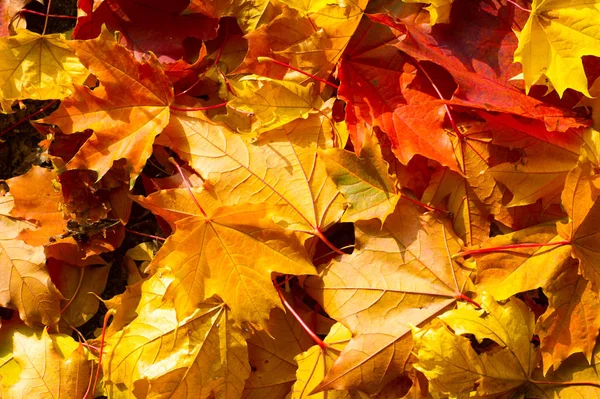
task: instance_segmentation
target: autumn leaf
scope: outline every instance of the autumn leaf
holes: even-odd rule
[[[389,137],[395,154],[402,163],[406,164],[416,153],[426,156],[452,168],[457,168],[450,141],[442,127],[445,111],[438,98],[416,89],[427,83],[416,79],[416,68],[408,63],[407,58],[387,44],[395,38],[389,28],[365,20],[357,29],[357,40],[349,43],[346,57],[340,61],[338,76],[340,80],[339,97],[347,102],[347,112],[353,112],[353,119],[349,119],[351,136],[356,150],[360,153],[364,138],[358,137],[357,127],[354,118],[365,121],[371,125],[380,127]]]
[[[0,58],[2,62],[0,66],[0,99],[23,99],[27,98],[39,100],[54,99],[62,99],[74,92],[74,84],[81,85],[89,73],[72,49],[63,34],[56,34],[42,35],[20,28],[15,36],[8,36],[0,38]]]
[[[243,397],[248,399],[275,398],[285,398],[296,380],[297,363],[294,358],[310,348],[315,343],[290,312],[285,312],[278,308],[272,310],[268,328],[269,334],[265,331],[258,331],[247,341],[248,347],[248,355],[252,370],[244,388]],[[300,307],[297,312],[307,324],[313,325],[316,314]]]
[[[410,325],[424,324],[441,312],[456,305],[456,301],[470,289],[468,272],[452,261],[451,254],[460,251],[460,243],[448,225],[431,214],[421,215],[414,205],[399,202],[394,213],[388,216],[383,224],[376,220],[357,222],[355,252],[350,255],[345,255],[320,268],[318,277],[309,277],[306,282],[307,290],[323,307],[331,317],[345,324],[353,332],[353,337],[317,389],[359,389],[369,392],[377,391],[377,387],[401,374],[411,349]],[[367,372],[375,368],[382,371],[377,373]]]
[[[30,246],[16,238],[21,228],[21,224],[9,220],[4,216],[0,215],[0,225],[2,229],[0,237],[0,306],[17,309],[22,320],[30,326],[42,324],[48,326],[56,327],[60,317],[60,302],[62,296],[50,278],[48,271],[45,266],[46,259],[43,247],[39,246]]]
[[[252,124],[252,131],[257,134],[278,128],[298,118],[306,119],[309,112],[318,110],[322,104],[321,98],[314,96],[313,85],[304,86],[292,82],[280,81],[254,76],[246,76],[234,85],[235,95],[226,105],[239,112],[243,112],[256,119],[256,122]]]
[[[562,239],[557,233],[555,223],[548,223],[517,231],[513,233],[490,238],[481,245],[481,250],[498,248],[487,253],[473,254],[477,264],[477,285],[479,290],[488,292],[499,300],[504,300],[518,293],[545,287],[553,282],[558,274],[570,263],[570,247],[566,245],[561,245]],[[501,248],[504,246],[521,244],[526,247],[520,248]]]
[[[383,158],[376,138],[371,136],[372,138],[365,140],[360,156],[346,150],[335,148],[318,151],[320,158],[324,161],[328,175],[336,184],[350,204],[343,216],[342,221],[349,222],[377,218],[384,222],[389,214],[393,212],[400,197],[397,191],[395,179],[388,175],[388,165]]]
[[[35,166],[26,174],[7,180],[9,186],[14,199],[14,206],[10,212],[11,216],[26,220],[36,225],[21,231],[18,237],[30,245],[37,246],[48,244],[48,237],[56,236],[65,232],[67,228],[67,223],[60,205],[64,200],[58,182],[58,176],[55,171]],[[36,186],[36,191],[31,191],[31,185]]]
[[[313,346],[308,350],[295,357],[295,360],[298,364],[297,379],[290,394],[286,398],[293,399],[298,399],[310,397],[315,399],[328,398],[332,399],[353,397],[352,395],[345,391],[320,392],[315,394],[310,394],[318,385],[327,373],[337,358],[340,352],[352,337],[351,332],[340,323],[336,323],[331,330],[323,342],[329,346],[322,348],[318,345]]]
[[[448,311],[437,318],[443,322],[428,328],[414,328],[415,352],[419,360],[414,366],[425,374],[436,391],[452,395],[466,395],[470,393],[481,395],[496,395],[514,390],[529,381],[538,360],[531,339],[534,332],[534,322],[533,315],[521,301],[512,298],[504,305],[499,304],[489,294],[482,297],[482,310],[464,308]],[[473,348],[468,338],[461,336],[468,333],[474,335],[479,344],[485,339],[491,340],[500,347],[496,350],[479,354]]]
[[[600,287],[600,270],[597,266],[597,243],[599,232],[597,228],[596,220],[598,211],[598,200],[600,196],[600,189],[598,185],[598,178],[591,170],[591,164],[584,164],[574,168],[568,175],[562,195],[562,204],[569,216],[569,222],[556,225],[559,235],[571,243],[573,256],[580,260],[580,268],[584,277],[590,281],[596,287]]]
[[[215,207],[206,211],[197,209],[197,215],[181,219],[175,222],[176,231],[165,243],[149,266],[150,271],[172,270],[177,279],[169,287],[166,295],[176,301],[177,313],[181,317],[206,299],[216,294],[231,308],[233,318],[240,323],[244,322],[258,328],[265,328],[272,308],[281,306],[277,293],[271,282],[271,273],[294,274],[314,274],[314,267],[307,261],[308,257],[298,238],[273,223],[269,218],[269,207],[262,205],[243,205],[241,206]],[[188,195],[179,197],[185,210],[185,202],[194,202]],[[204,200],[200,203],[209,203],[210,195],[203,191]],[[170,189],[158,194],[171,195]]]
[[[523,67],[523,76],[527,90],[540,81],[543,76],[547,77],[561,97],[568,87],[574,89],[589,97],[588,82],[583,66],[582,56],[600,56],[600,31],[596,25],[596,21],[600,18],[600,3],[568,0],[556,0],[544,1],[534,0],[532,4],[529,18],[526,24],[518,34],[519,40],[519,46],[515,52],[514,57],[515,62],[521,63]]]
[[[116,43],[109,31],[105,30],[97,39],[73,42],[72,46],[80,59],[100,81],[100,86],[92,90],[84,86],[77,86],[73,95],[65,99],[57,111],[38,122],[58,125],[64,133],[70,134],[92,128],[94,134],[79,150],[66,166],[70,169],[90,169],[98,172],[98,180],[105,175],[112,166],[114,161],[125,158],[129,168],[130,182],[132,186],[151,153],[153,140],[169,122],[169,106],[173,100],[172,87],[156,58],[151,56],[145,63],[138,63],[126,49]]]
[[[82,345],[73,341],[69,336],[61,334],[49,334],[45,329],[40,332],[32,329],[18,328],[7,341],[13,345],[13,360],[18,366],[6,374],[4,368],[0,368],[0,374],[2,378],[0,385],[3,397],[18,398],[25,398],[29,395],[42,398],[50,397],[61,398],[76,396],[82,398],[88,388],[93,363],[88,350]],[[14,383],[7,385],[4,381],[10,381],[16,378]]]
[[[540,317],[536,330],[540,338],[543,361],[543,370],[545,374],[553,366],[555,371],[561,363],[575,353],[583,353],[591,364],[592,355],[600,327],[600,314],[596,305],[598,298],[597,292],[592,289],[591,283],[579,275],[576,267],[570,267],[565,269],[544,287],[544,293],[548,296],[549,304],[548,310]]]
[[[310,115],[306,120],[300,119],[273,131],[263,134],[256,140],[241,136],[224,127],[192,116],[174,115],[164,133],[158,138],[158,143],[171,148],[183,159],[188,161],[224,205],[233,205],[241,202],[278,204],[284,206],[280,212],[281,224],[292,229],[320,236],[322,231],[339,220],[344,209],[343,198],[333,183],[328,179],[324,164],[317,156],[317,149],[331,148],[334,128],[331,123],[328,110],[324,109],[322,114]]]
[[[179,397],[189,397],[189,392],[194,392],[194,397],[207,398],[212,394],[217,398],[238,398],[249,372],[245,339],[241,328],[235,324],[225,304],[214,301],[209,301],[201,304],[184,320],[178,321],[173,302],[162,298],[174,277],[166,271],[155,275],[139,285],[140,292],[139,301],[135,307],[136,317],[122,329],[107,336],[106,357],[102,365],[106,378],[107,392],[111,397],[124,396],[135,389],[145,396],[173,395]],[[124,304],[116,308],[117,315],[133,305]],[[175,366],[166,368],[160,364],[169,364]]]
[[[405,25],[401,25],[386,15],[377,15],[370,18],[398,30],[399,39],[394,46],[419,61],[429,61],[437,64],[446,69],[452,76],[458,86],[452,95],[451,104],[467,106],[487,111],[501,112],[543,121],[548,131],[565,131],[570,128],[584,127],[588,125],[582,118],[578,118],[572,112],[555,107],[528,96],[515,88],[508,85],[503,76],[497,77],[490,73],[480,73],[474,72],[472,67],[460,59],[471,59],[470,54],[461,55],[461,52],[471,47],[458,45],[454,50],[454,43],[445,43],[448,37],[441,37],[442,44],[438,42],[419,26],[408,21]],[[495,37],[496,31],[486,32],[490,40]],[[465,2],[467,8],[471,3]],[[401,36],[404,31],[407,36]]]

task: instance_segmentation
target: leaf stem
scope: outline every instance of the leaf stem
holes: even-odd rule
[[[109,318],[115,313],[115,309],[111,309],[106,312],[104,318],[102,331],[101,338],[101,343],[99,351],[98,363],[98,367],[96,373],[93,384],[93,388],[92,395],[95,391],[99,377],[102,362],[104,345],[105,343],[105,335],[108,322]],[[84,399],[88,398],[87,397],[87,392],[85,397],[84,395]]]
[[[75,291],[65,306],[61,309],[60,314],[62,315],[75,299],[78,294],[81,287],[84,275],[85,269],[86,268],[80,268],[80,271],[79,280]]]
[[[50,14],[42,13],[37,11],[26,9],[22,9],[18,12],[21,13],[25,13],[42,16],[46,16],[54,18],[71,19],[77,19],[77,17],[76,16],[62,15]]]
[[[505,0],[509,3],[512,4],[519,9],[526,12],[531,13],[532,11],[521,6],[514,1],[512,0]]]
[[[50,13],[50,9],[52,0],[48,0],[47,10],[45,16],[45,20],[43,30],[41,36],[44,36],[46,31],[49,17]]]
[[[464,301],[469,303],[476,307],[476,308],[481,309],[481,305],[475,301],[464,294],[462,293],[458,293],[455,298],[458,300]]]
[[[313,79],[321,82],[335,89],[339,89],[339,86],[324,79],[318,77],[309,73],[285,63],[274,59],[269,57],[265,57],[259,56],[261,57],[257,57],[258,62],[270,62],[293,70]]]
[[[190,108],[182,108],[172,105],[169,106],[170,109],[176,111],[188,112],[189,111],[202,111],[219,108],[227,105],[227,102],[225,102],[218,104],[204,107]]]
[[[179,173],[185,186],[193,201],[196,205],[204,217],[208,219],[208,217],[206,213],[201,206],[195,197],[191,189],[191,185],[190,185],[181,168],[177,162],[171,157],[167,160],[175,166]]]
[[[528,243],[514,244],[502,246],[495,247],[481,248],[468,250],[452,255],[452,259],[453,258],[463,257],[468,255],[498,252],[512,249],[527,248],[531,248],[549,246],[555,246],[570,245],[572,242],[566,240],[548,243]]]
[[[411,198],[401,193],[400,194],[400,198],[407,200],[413,203],[430,211],[437,211],[443,213],[448,213],[448,211],[447,211],[433,207]]]
[[[26,121],[39,114],[43,112],[58,101],[60,100],[53,100],[52,102],[48,103],[48,104],[37,111],[29,115],[1,132],[0,133],[0,137],[1,137],[5,134],[21,124]]]
[[[279,286],[275,284],[275,287],[284,306],[291,312],[294,317],[299,323],[307,333],[320,348],[323,349],[329,348],[329,345],[321,340],[305,323],[301,317],[297,313],[293,308],[287,301],[283,295]]]
[[[125,228],[126,233],[127,232],[141,236],[159,240],[161,241],[165,241],[166,239],[166,238],[154,235],[147,234],[139,232]]]
[[[335,252],[340,255],[345,255],[345,253],[339,249],[329,241],[319,228],[316,228],[314,231],[315,236],[319,238],[326,245]]]

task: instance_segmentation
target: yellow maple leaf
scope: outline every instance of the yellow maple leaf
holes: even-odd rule
[[[119,298],[115,319],[119,325],[108,330],[106,336],[106,357],[102,364],[105,377],[106,391],[110,398],[129,398],[134,390],[140,397],[210,398],[226,399],[239,397],[250,370],[244,333],[231,317],[229,309],[221,302],[214,300],[203,302],[184,320],[178,320],[173,301],[164,298],[167,288],[175,278],[169,271],[165,270],[134,286]]]
[[[205,216],[196,208],[197,215],[184,218],[175,222],[176,232],[168,238],[149,266],[152,271],[170,269],[178,279],[170,285],[167,296],[176,300],[178,316],[183,317],[199,303],[216,294],[231,308],[234,319],[240,323],[245,322],[259,329],[266,328],[271,308],[282,307],[276,291],[271,282],[271,274],[276,272],[297,275],[314,273],[314,268],[300,242],[293,232],[287,231],[271,221],[270,206],[262,204],[241,204],[236,206],[222,207],[211,205],[211,195],[204,190],[194,190],[194,194],[202,204],[208,204]],[[172,189],[159,192],[154,196],[171,196],[176,195],[181,206],[173,206],[172,211],[177,212],[178,208],[187,209],[186,203],[194,203],[185,190]]]
[[[531,14],[526,24],[518,35],[519,45],[514,55],[514,61],[522,64],[526,90],[539,81],[542,76],[546,76],[561,97],[567,88],[572,88],[591,98],[588,88],[588,81],[583,66],[581,56],[600,56],[600,1],[564,0],[534,0],[531,6]]]
[[[17,35],[0,38],[0,99],[33,99],[37,100],[62,99],[73,93],[73,84],[82,84],[89,73],[69,45],[64,34],[56,34],[42,35],[23,29],[17,29]]]
[[[414,366],[425,374],[436,391],[452,395],[465,395],[471,392],[476,392],[480,395],[490,395],[503,393],[517,388],[528,381],[539,360],[531,342],[534,332],[534,316],[527,308],[525,304],[517,299],[511,299],[504,305],[499,304],[488,294],[483,294],[482,299],[482,310],[463,308],[449,311],[438,317],[443,323],[438,322],[427,328],[413,328],[415,352],[419,360]],[[473,334],[479,343],[488,338],[498,344],[499,348],[482,354],[477,353],[468,339],[459,334]],[[455,332],[450,331],[447,326],[451,327]]]
[[[20,327],[11,331],[8,338],[5,334],[2,338],[5,343],[12,343],[12,356],[10,360],[3,351],[5,347],[0,348],[0,359],[9,361],[8,365],[3,362],[0,368],[0,392],[3,397],[15,399],[34,398],[52,398],[83,397],[87,389],[92,368],[92,361],[88,358],[89,354],[83,345],[74,341],[71,337],[61,334],[49,334],[45,329],[41,331]]]

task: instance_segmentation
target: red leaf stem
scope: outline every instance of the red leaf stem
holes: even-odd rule
[[[300,324],[307,333],[320,348],[323,349],[329,348],[329,345],[321,340],[306,324],[293,308],[287,301],[283,295],[278,285],[274,285],[284,306],[291,312],[294,317]]]
[[[270,62],[293,70],[313,79],[321,82],[337,90],[340,87],[333,83],[304,71],[285,63],[268,57],[264,57],[257,57],[258,62]]]
[[[60,100],[53,100],[45,106],[40,109],[17,122],[1,132],[0,133],[0,137],[10,131],[24,122],[39,114],[43,112],[58,101]]]
[[[514,244],[502,246],[494,247],[482,248],[467,250],[453,255],[452,258],[463,257],[468,255],[488,253],[504,251],[512,249],[525,248],[531,248],[549,246],[555,246],[570,245],[572,242],[565,240],[549,243],[528,243]]]
[[[170,162],[175,166],[179,173],[185,186],[193,201],[196,205],[204,217],[208,219],[208,217],[206,213],[201,206],[195,197],[191,189],[191,185],[190,185],[181,168],[177,162],[171,157],[170,156],[169,161]]]
[[[22,9],[18,12],[21,13],[25,13],[42,16],[47,16],[52,18],[73,19],[77,19],[77,17],[76,16],[62,15],[50,14],[42,13],[37,11],[26,9]]]

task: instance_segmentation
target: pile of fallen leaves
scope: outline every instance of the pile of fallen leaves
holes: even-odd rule
[[[600,81],[600,0],[432,0],[428,5],[412,0],[147,0],[79,0],[74,30],[47,34],[48,21],[70,16],[55,14],[54,3],[0,0],[0,105],[5,119],[25,111],[30,115],[0,132],[5,147],[19,138],[14,126],[29,123],[41,136],[25,162],[14,166],[0,189],[0,396],[8,398],[292,398],[350,398],[529,397],[590,398],[600,396],[600,346],[596,345],[600,324]],[[40,32],[27,29],[25,15],[41,17]]]

